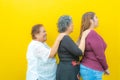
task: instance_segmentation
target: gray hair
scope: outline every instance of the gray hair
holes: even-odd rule
[[[58,28],[58,32],[63,33],[61,32],[65,32],[72,22],[72,20],[71,16],[65,15],[61,16],[58,20],[58,25],[57,23]]]

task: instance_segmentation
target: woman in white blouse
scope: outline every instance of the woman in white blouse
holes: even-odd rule
[[[27,71],[27,75],[26,80],[55,80],[56,78],[56,67],[57,69],[56,61],[54,57],[58,49],[59,44],[64,35],[65,34],[59,34],[59,35],[56,40],[51,49],[49,47],[45,42],[47,38],[46,35],[47,35],[45,30],[42,24],[38,24],[34,26],[33,26],[31,34],[32,35],[32,39],[33,39],[30,43],[28,47],[27,56],[28,66]]]

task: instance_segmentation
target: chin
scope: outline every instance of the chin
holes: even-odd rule
[[[47,41],[47,38],[45,38],[44,41]]]
[[[70,33],[72,33],[74,31],[72,30]]]
[[[98,27],[98,24],[96,24],[95,27]]]
[[[96,29],[98,26],[95,26]]]

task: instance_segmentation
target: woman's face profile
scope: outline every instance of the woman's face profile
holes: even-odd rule
[[[73,27],[74,27],[73,23],[71,23],[68,28],[68,29],[70,33],[73,32]]]
[[[98,19],[96,15],[95,15],[93,19],[94,21],[94,27],[97,27],[98,25]]]
[[[36,37],[37,39],[43,41],[41,42],[45,42],[47,39],[47,35],[46,31],[44,27],[42,27],[38,30],[40,31],[37,35],[36,33]]]

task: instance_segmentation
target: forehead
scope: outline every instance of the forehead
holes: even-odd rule
[[[94,17],[97,17],[95,14]]]
[[[42,27],[40,27],[40,31],[45,31],[45,29],[42,25]]]
[[[95,16],[94,14],[94,18],[97,18],[96,14]]]

